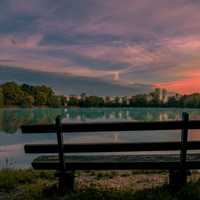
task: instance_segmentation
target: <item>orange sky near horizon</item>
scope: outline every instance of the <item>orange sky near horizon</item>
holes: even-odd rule
[[[176,92],[181,94],[185,94],[200,93],[200,78],[196,77],[194,78],[179,80],[167,83],[159,83],[155,84],[155,87],[158,87],[167,89],[169,91]]]

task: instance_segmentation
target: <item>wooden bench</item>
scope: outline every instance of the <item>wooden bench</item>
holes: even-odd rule
[[[154,169],[169,170],[169,184],[174,187],[179,187],[183,185],[187,182],[187,178],[188,170],[200,168],[200,153],[188,154],[187,150],[200,150],[200,142],[196,141],[188,141],[188,129],[200,129],[200,121],[196,120],[189,121],[189,115],[183,112],[181,121],[149,122],[135,122],[83,123],[76,123],[62,124],[59,115],[56,119],[56,123],[51,125],[25,125],[21,127],[23,133],[57,133],[57,144],[26,144],[24,148],[26,153],[40,154],[55,153],[51,155],[41,156],[32,161],[32,165],[34,169],[57,170],[56,176],[58,176],[60,192],[63,192],[74,189],[74,170],[117,170],[140,169]],[[90,132],[135,131],[150,131],[167,130],[181,130],[181,142],[162,142],[140,143],[110,143],[96,144],[92,143],[86,144],[64,144],[63,139],[63,133]],[[150,155],[149,151],[179,151],[175,154],[158,154]],[[139,155],[131,155],[125,152],[149,152]],[[124,152],[119,154],[107,155],[105,152]],[[90,154],[95,152],[101,153],[96,155]],[[87,153],[87,155],[81,154],[79,153]]]

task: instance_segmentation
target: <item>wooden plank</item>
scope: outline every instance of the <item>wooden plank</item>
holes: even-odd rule
[[[65,159],[66,168],[69,170],[89,170],[96,169],[94,170],[125,169],[164,169],[168,170],[173,169],[179,169],[180,167],[179,154],[175,155],[117,155],[113,156],[107,155],[73,156],[66,156]],[[32,165],[34,169],[59,169],[59,161],[57,156],[41,156],[33,161]],[[200,154],[195,155],[191,154],[188,156],[188,160],[186,164],[186,169],[199,169],[200,165]]]
[[[148,162],[144,163],[143,162],[131,163],[125,163],[127,164],[121,163],[114,163],[110,162],[112,163],[70,163],[66,164],[67,169],[70,170],[122,170],[141,169],[157,169],[164,170],[177,169],[180,167],[180,163],[179,162],[175,162],[161,163],[163,162],[157,163]],[[34,169],[47,170],[59,170],[59,164],[54,162],[47,162],[49,163],[42,162],[38,163],[33,161],[32,166]]]
[[[154,122],[109,122],[89,123],[74,123],[62,124],[62,129],[64,133],[71,132],[110,132],[115,131],[113,132],[120,131],[137,131],[164,130],[175,130],[182,129],[183,125],[183,121],[158,121]],[[55,133],[56,131],[56,126],[54,125],[47,125],[43,124],[45,125],[27,125],[21,126],[22,132],[23,133]],[[194,120],[188,122],[188,129],[200,129],[200,120]]]
[[[48,125],[49,124],[39,124],[37,125],[25,125],[21,126],[22,133],[56,133],[56,125],[52,124]]]
[[[63,140],[62,127],[61,122],[61,118],[59,115],[56,119],[56,131],[57,135],[58,151],[59,158],[60,168],[60,172],[64,172],[65,170],[64,155],[64,149]]]
[[[184,125],[182,129],[181,138],[181,151],[180,156],[181,168],[180,173],[181,171],[181,183],[182,185],[186,184],[187,180],[186,168],[187,152],[187,148],[188,132],[188,125],[189,117],[188,113],[183,113],[182,115],[182,119],[184,123]]]
[[[100,143],[94,144],[96,143],[88,144],[64,144],[64,152],[67,153],[72,153],[91,152],[117,152],[138,151],[165,151],[180,150],[181,148],[181,143],[179,142],[154,142],[152,143]],[[58,145],[56,144],[28,144],[24,146],[25,152],[26,153],[36,153],[34,154],[41,153],[58,153]],[[195,142],[188,142],[187,147],[188,150],[198,150],[200,147],[200,142],[199,142],[193,141]]]

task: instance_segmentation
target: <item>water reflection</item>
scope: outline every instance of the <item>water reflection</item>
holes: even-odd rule
[[[16,108],[12,109],[0,109],[0,133],[16,133],[22,124],[36,124],[45,123],[47,124],[54,123],[57,115],[61,115],[65,122],[70,122],[75,121],[79,122],[92,121],[157,121],[176,120],[180,119],[182,111],[187,111],[190,115],[190,119],[200,119],[200,110],[196,109],[171,109],[165,108],[161,109],[155,108],[156,109],[150,108],[85,108],[57,109],[41,108],[29,109],[25,109]]]
[[[200,119],[200,110],[196,109],[171,109],[167,108],[163,109],[153,108],[89,108],[53,109],[43,108],[27,109],[12,108],[8,109],[0,109],[0,168],[10,164],[14,167],[30,167],[30,163],[35,155],[24,155],[24,144],[37,143],[56,143],[56,134],[21,134],[20,126],[24,124],[36,124],[45,123],[49,124],[54,123],[57,115],[61,115],[65,123],[69,122],[102,121],[154,121],[177,120],[181,118],[181,114],[184,110],[190,114],[190,119]],[[148,133],[144,131],[138,132],[115,132],[109,133],[105,132],[91,133],[69,133],[64,135],[65,143],[92,143],[115,142],[113,143],[122,142],[148,142],[155,141],[153,142],[166,141],[180,141],[180,131],[149,131]],[[200,140],[199,130],[195,131],[191,131],[189,135],[189,140]]]
[[[59,114],[63,116],[64,116],[64,109],[38,109],[20,109],[17,108],[13,109],[0,109],[0,132],[7,133],[16,133],[20,126],[26,124],[31,124],[48,123],[46,124],[54,123],[56,116]]]

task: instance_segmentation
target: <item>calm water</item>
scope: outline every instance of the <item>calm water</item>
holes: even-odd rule
[[[162,109],[154,108],[97,108],[81,109],[77,108],[69,109],[49,109],[45,108],[31,109],[20,109],[17,108],[13,109],[0,109],[0,167],[30,167],[30,161],[35,157],[32,155],[25,155],[23,148],[24,144],[31,143],[54,143],[56,138],[54,134],[22,134],[19,127],[24,124],[54,123],[56,117],[59,113],[63,118],[63,122],[77,122],[100,121],[154,121],[177,120],[181,118],[181,114],[184,110],[190,114],[190,119],[200,119],[200,109],[172,109],[166,108]],[[86,142],[138,142],[163,141],[177,141],[180,139],[180,135],[178,131],[169,131],[171,132],[161,131],[147,132],[141,131],[143,132],[132,132],[92,133],[77,133],[65,134],[65,141],[70,143],[75,142],[83,143]],[[192,131],[190,135],[190,140],[200,140],[200,131]]]

